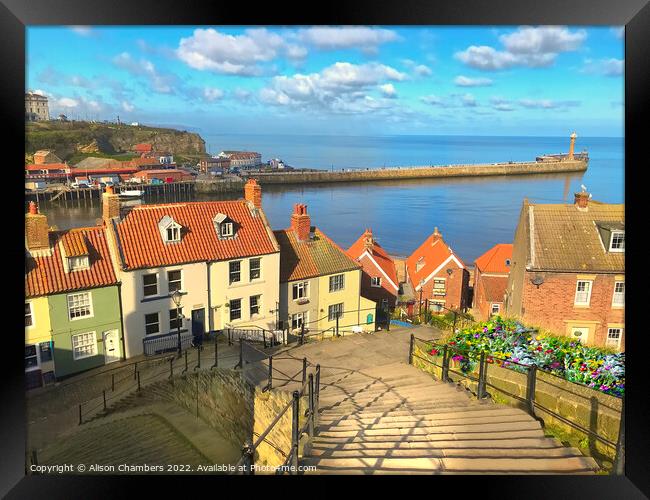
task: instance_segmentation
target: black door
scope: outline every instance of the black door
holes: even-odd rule
[[[205,309],[198,309],[196,310],[192,310],[191,315],[191,326],[195,344],[201,344],[205,330]]]

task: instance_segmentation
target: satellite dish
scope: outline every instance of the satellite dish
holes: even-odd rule
[[[531,283],[535,285],[538,289],[540,285],[544,283],[544,279],[540,276],[535,276],[535,277],[531,279]]]

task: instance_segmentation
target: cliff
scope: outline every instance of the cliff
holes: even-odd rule
[[[167,151],[177,156],[199,157],[205,154],[205,142],[198,134],[171,129],[142,126],[118,125],[114,123],[70,122],[48,121],[50,122],[31,122],[26,124],[26,155],[32,155],[36,150],[47,149],[53,150],[61,159],[71,161],[75,156],[92,154],[111,155],[120,155],[129,151],[137,143],[151,143],[155,151]]]

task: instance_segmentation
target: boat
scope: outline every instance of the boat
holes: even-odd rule
[[[119,197],[125,199],[141,198],[143,196],[144,192],[145,191],[139,190],[124,190],[119,193]]]

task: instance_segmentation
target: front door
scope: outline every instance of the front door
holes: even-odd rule
[[[103,340],[104,348],[105,364],[107,364],[121,360],[119,344],[119,335],[118,330],[111,330],[109,331],[103,332]]]
[[[192,334],[196,340],[201,341],[205,332],[205,309],[197,309],[191,311],[191,322]]]
[[[572,337],[575,340],[580,340],[583,345],[587,342],[588,338],[589,329],[586,327],[574,327],[571,329]]]

